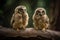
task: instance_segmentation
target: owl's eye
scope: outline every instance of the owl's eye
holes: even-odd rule
[[[36,15],[40,15],[38,14],[41,13],[38,9],[36,12]]]
[[[19,10],[18,8],[18,11],[22,11],[24,10],[20,8]]]
[[[45,13],[43,10],[42,12],[43,16]]]
[[[42,13],[39,11],[37,11],[37,13]]]
[[[23,9],[21,7],[19,10],[18,8],[18,13],[23,13]]]
[[[41,12],[44,13],[44,11]]]

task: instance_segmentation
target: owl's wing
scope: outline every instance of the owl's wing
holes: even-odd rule
[[[49,23],[49,19],[47,15],[45,17],[45,21],[48,25]]]
[[[47,23],[49,23],[49,18],[47,16]]]
[[[14,15],[15,14],[13,14],[10,22],[11,26],[14,21]]]

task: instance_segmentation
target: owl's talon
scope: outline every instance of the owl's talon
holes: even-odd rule
[[[18,28],[17,31],[20,31]]]
[[[42,31],[46,31],[45,27],[44,29],[43,27]]]

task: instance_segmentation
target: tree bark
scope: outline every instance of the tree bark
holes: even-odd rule
[[[36,30],[33,28],[27,28],[24,30],[17,31],[12,29],[13,28],[8,28],[0,27],[0,36],[11,37],[19,37],[17,36],[24,37],[38,37],[38,36],[47,38],[51,38],[60,37],[60,32],[47,29],[46,31]]]

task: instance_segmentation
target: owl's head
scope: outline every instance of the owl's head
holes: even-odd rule
[[[45,15],[46,14],[46,10],[43,8],[38,8],[35,10],[35,14],[41,16]]]
[[[21,5],[19,7],[18,5],[15,9],[15,12],[19,13],[23,13],[27,11],[25,6]]]

